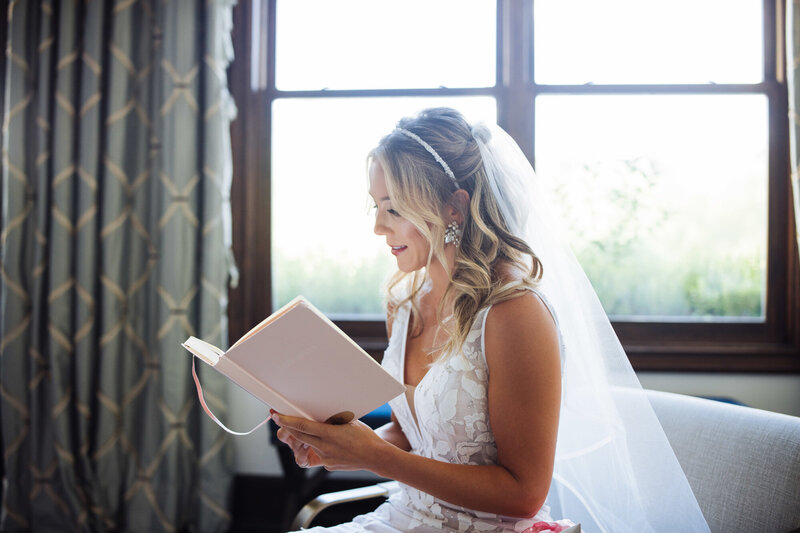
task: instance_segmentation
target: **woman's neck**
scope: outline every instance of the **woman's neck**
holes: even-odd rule
[[[431,303],[434,308],[438,308],[444,297],[450,281],[448,273],[439,261],[433,261],[428,269],[429,285],[428,290],[423,296],[423,300]],[[452,305],[445,305],[442,309],[445,316],[451,314],[452,310]]]

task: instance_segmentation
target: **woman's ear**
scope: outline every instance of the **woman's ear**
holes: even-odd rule
[[[455,220],[460,224],[464,223],[465,214],[468,212],[470,199],[469,194],[465,189],[459,189],[452,194],[447,210],[447,215],[451,220]]]

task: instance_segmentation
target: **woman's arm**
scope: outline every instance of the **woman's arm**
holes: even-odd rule
[[[489,371],[489,414],[498,449],[498,464],[486,466],[458,465],[420,457],[379,438],[365,424],[353,423],[342,426],[331,426],[297,418],[280,416],[276,422],[290,435],[313,449],[320,464],[330,470],[368,469],[381,476],[398,480],[451,503],[477,510],[512,516],[533,516],[543,505],[551,481],[560,406],[560,362],[557,331],[549,312],[537,295],[527,294],[494,306],[488,315],[484,340]]]
[[[409,442],[393,412],[391,414],[391,421],[376,429],[375,433],[385,441],[404,451],[410,451],[411,447]]]

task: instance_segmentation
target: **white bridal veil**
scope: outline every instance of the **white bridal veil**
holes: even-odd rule
[[[552,516],[581,522],[583,530],[591,533],[710,532],[685,475],[587,277],[568,246],[558,233],[556,219],[548,213],[548,206],[530,163],[512,138],[498,126],[476,125],[473,129],[492,188],[512,233],[525,239],[542,262],[544,271],[541,288],[555,310],[563,341],[563,395],[553,480],[548,498]]]

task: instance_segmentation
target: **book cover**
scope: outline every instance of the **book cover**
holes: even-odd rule
[[[260,323],[238,341],[226,352],[196,337],[190,337],[183,345],[187,350],[277,411],[289,415],[300,416],[322,422],[344,423],[364,415],[404,392],[405,387],[381,367],[375,360],[302,296],[298,297]]]

